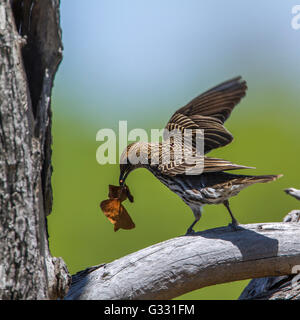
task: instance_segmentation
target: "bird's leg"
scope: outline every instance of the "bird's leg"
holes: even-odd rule
[[[194,222],[191,225],[188,229],[186,233],[186,235],[195,233],[195,231],[193,229],[194,225],[198,222],[201,217],[202,211],[201,207],[200,207],[195,210],[193,210],[193,211],[195,218]]]
[[[188,229],[186,233],[186,235],[195,233],[195,231],[193,229],[194,225],[199,221],[200,217],[201,216],[197,217]]]
[[[226,208],[228,211],[231,217],[232,221],[231,226],[235,229],[237,229],[238,223],[238,222],[233,215],[232,211],[231,210],[229,205],[229,201],[227,200],[226,199],[223,203]]]

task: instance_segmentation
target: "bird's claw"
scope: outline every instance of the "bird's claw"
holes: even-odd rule
[[[195,234],[195,231],[191,228],[189,228],[186,233],[185,235],[191,235]]]
[[[239,225],[237,221],[232,221],[231,224],[230,222],[228,226],[230,227],[235,231],[237,231],[239,229],[238,225]]]

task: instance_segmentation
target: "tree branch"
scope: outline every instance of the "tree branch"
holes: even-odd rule
[[[244,290],[239,298],[241,300],[249,299],[262,300],[291,299],[296,300],[294,299],[300,300],[300,272],[300,266],[295,265],[292,269],[294,274],[276,277],[272,277],[260,278],[251,280]],[[293,210],[282,220],[285,222],[300,223],[300,210]],[[289,194],[295,197],[300,194],[298,190],[291,188],[284,190]],[[292,194],[286,190],[294,192]]]
[[[234,231],[231,227],[223,227],[200,232],[190,236],[181,236],[149,247],[109,263],[89,268],[76,274],[73,278],[71,287],[65,299],[79,299],[83,300],[92,299],[171,299],[190,291],[211,285],[245,279],[269,276],[277,276],[290,274],[293,266],[300,263],[300,225],[296,223],[261,223],[257,224],[240,225],[238,230]]]

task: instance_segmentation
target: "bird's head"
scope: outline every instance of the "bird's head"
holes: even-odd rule
[[[126,149],[123,152],[120,158],[120,172],[119,183],[122,187],[125,183],[125,181],[130,172],[142,166],[143,165],[139,162],[134,164],[131,162],[133,162],[132,155],[138,155],[140,151],[139,146],[138,148],[137,143],[133,143],[133,144],[128,145]]]

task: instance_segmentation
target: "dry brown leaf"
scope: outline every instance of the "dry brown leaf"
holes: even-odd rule
[[[127,185],[121,186],[119,186],[109,185],[109,192],[108,196],[110,199],[115,198],[119,199],[122,202],[126,200],[128,198],[130,202],[133,202],[133,197],[131,194]]]
[[[127,186],[117,186],[109,185],[109,193],[108,195],[109,199],[101,202],[100,206],[102,210],[112,224],[114,224],[114,232],[121,228],[124,229],[134,229],[135,225],[124,206],[120,203],[128,199],[133,203],[133,198]]]

